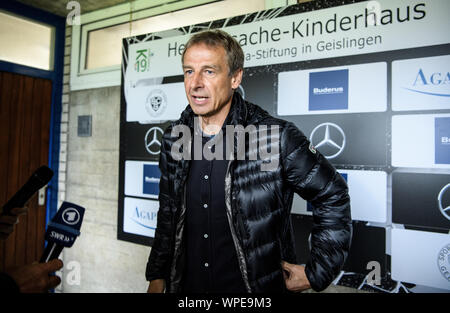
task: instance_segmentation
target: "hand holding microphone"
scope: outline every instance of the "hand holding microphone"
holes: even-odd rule
[[[34,263],[10,269],[5,273],[0,273],[0,292],[29,292],[33,293],[40,292],[45,292],[57,286],[61,281],[60,277],[50,274],[62,268],[63,264],[62,261],[57,259],[60,253],[64,247],[71,247],[78,236],[84,214],[84,208],[68,202],[63,202],[62,206],[48,225],[46,234],[47,246],[41,258],[41,263],[34,262]],[[0,210],[0,239],[6,239],[13,232],[15,224],[17,224],[19,215],[26,213],[29,208],[25,205],[28,201],[35,193],[49,182],[53,175],[53,171],[46,166],[42,166],[34,172],[25,184]]]
[[[28,201],[38,190],[47,185],[53,176],[53,171],[46,166],[41,166],[32,174],[28,180],[8,201],[1,209],[0,214],[0,239],[5,239],[13,232],[15,224],[17,224],[19,216],[27,212],[28,207],[25,205]]]
[[[60,284],[61,278],[50,273],[57,271],[63,267],[63,261],[56,259],[46,263],[38,263],[28,264],[24,266],[13,268],[7,271],[7,273],[15,282],[17,291],[21,293],[44,293]],[[3,290],[2,286],[0,286],[0,290],[6,292],[10,292],[13,290]]]

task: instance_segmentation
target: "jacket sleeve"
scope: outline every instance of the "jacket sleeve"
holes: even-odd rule
[[[146,269],[146,279],[149,281],[156,279],[166,279],[169,277],[170,265],[172,258],[172,219],[170,200],[168,178],[169,173],[168,172],[167,159],[170,158],[170,148],[168,142],[171,127],[167,128],[163,136],[160,155],[159,166],[161,173],[159,188],[159,208],[157,216],[157,226],[155,232],[155,236],[147,264]]]
[[[281,133],[281,153],[283,170],[287,183],[304,199],[310,202],[313,207],[313,226],[311,234],[311,247],[310,258],[305,267],[305,271],[312,288],[316,291],[323,291],[339,273],[343,266],[350,248],[352,233],[352,227],[350,211],[350,200],[347,185],[343,178],[320,152],[315,149],[300,130],[293,123],[288,123]]]

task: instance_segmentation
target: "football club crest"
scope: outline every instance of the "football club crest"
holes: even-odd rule
[[[167,98],[165,94],[162,90],[158,89],[155,89],[151,91],[146,100],[145,105],[147,111],[152,117],[156,117],[161,115],[164,112],[167,105]]]

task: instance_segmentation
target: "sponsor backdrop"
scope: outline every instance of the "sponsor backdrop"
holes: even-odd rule
[[[188,104],[185,96],[180,56],[187,40],[193,33],[210,28],[222,28],[236,37],[245,52],[245,74],[239,91],[246,100],[258,104],[273,115],[294,122],[311,141],[315,147],[333,163],[349,185],[354,232],[352,248],[344,269],[333,283],[378,292],[450,291],[450,36],[447,31],[450,27],[450,4],[449,0],[355,1],[338,1],[346,5],[336,6],[336,1],[318,1],[284,7],[177,29],[127,38],[123,42],[120,173],[118,238],[152,246],[158,208],[159,176],[158,160],[162,133],[172,120],[176,120]],[[292,216],[299,264],[305,263],[309,255],[309,239],[312,226],[311,205],[295,195]]]

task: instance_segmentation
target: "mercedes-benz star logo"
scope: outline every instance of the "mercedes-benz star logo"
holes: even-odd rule
[[[448,201],[449,197],[448,194],[444,200],[444,196],[448,190],[449,193],[450,191],[450,183],[448,184],[442,188],[438,195],[438,205],[441,213],[449,220],[450,220],[450,204]]]
[[[160,153],[161,143],[158,139],[158,134],[163,134],[163,130],[159,127],[154,127],[150,128],[147,132],[145,136],[145,145],[146,149],[150,154],[155,155],[159,154]]]
[[[311,133],[310,137],[310,141],[316,149],[320,149],[320,151],[326,158],[331,159],[336,157],[340,155],[343,151],[345,147],[346,141],[346,137],[344,132],[341,127],[335,124],[330,122],[326,122],[319,125],[315,127]]]

